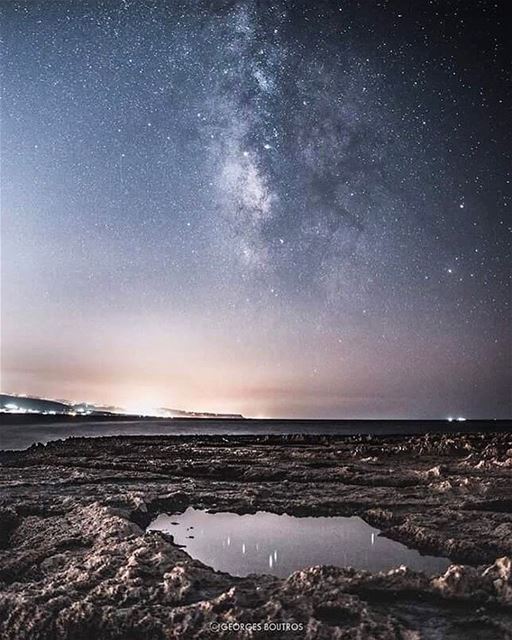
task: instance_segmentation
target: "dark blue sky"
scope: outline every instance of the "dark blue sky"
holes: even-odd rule
[[[511,415],[510,243],[509,62],[501,5],[488,2],[355,2],[221,2],[2,0],[2,382],[3,390],[127,405],[242,412],[246,415],[332,417],[503,417]]]

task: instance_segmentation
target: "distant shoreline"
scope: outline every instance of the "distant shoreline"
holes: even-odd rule
[[[21,424],[31,425],[59,423],[78,423],[115,422],[137,422],[146,421],[154,422],[179,421],[183,420],[188,421],[196,421],[198,420],[207,422],[216,421],[234,421],[247,420],[243,416],[223,417],[206,417],[184,416],[175,417],[152,416],[145,416],[130,414],[94,414],[82,415],[64,414],[10,413],[0,414],[0,424],[10,425]]]

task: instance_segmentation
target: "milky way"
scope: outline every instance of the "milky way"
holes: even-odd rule
[[[509,65],[504,19],[499,4],[419,2],[219,2],[3,0],[2,213],[2,387],[7,391],[136,406],[175,406],[185,409],[236,411],[249,415],[331,417],[505,417],[511,414],[510,244]]]

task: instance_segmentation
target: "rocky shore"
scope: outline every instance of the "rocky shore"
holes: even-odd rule
[[[178,638],[305,638],[485,640],[512,638],[512,435],[508,433],[381,437],[331,437],[293,436],[76,438],[0,454],[0,637],[4,640],[158,640]],[[260,575],[239,578],[211,570],[174,544],[171,536],[158,532],[145,533],[145,528],[157,513],[182,511],[188,507],[250,514],[260,510],[297,515],[358,515],[390,537],[429,554],[448,556],[453,562],[444,575],[432,577],[403,568],[378,574],[346,568],[314,567],[296,572],[286,579]]]

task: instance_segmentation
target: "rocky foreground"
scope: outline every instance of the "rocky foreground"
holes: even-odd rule
[[[379,438],[282,436],[260,437],[136,437],[73,439],[0,455],[0,639],[5,640],[132,640],[212,638],[306,638],[483,640],[512,638],[512,435],[492,434]],[[331,567],[315,567],[294,573],[287,580],[261,575],[238,578],[211,570],[174,545],[172,537],[158,532],[144,533],[144,529],[158,512],[182,512],[187,506],[244,513],[262,510],[299,515],[359,515],[391,537],[428,553],[449,556],[454,563],[443,576],[429,577],[403,568],[381,574]]]

